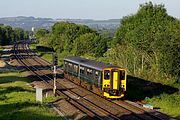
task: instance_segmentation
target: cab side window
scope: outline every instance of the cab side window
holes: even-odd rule
[[[110,70],[104,70],[104,78],[105,80],[109,80],[110,78]]]
[[[99,72],[97,71],[95,71],[95,80],[98,80],[99,76]]]

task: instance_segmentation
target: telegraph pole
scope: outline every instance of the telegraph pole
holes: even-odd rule
[[[56,67],[58,64],[58,58],[57,54],[53,53],[52,55],[53,59],[53,72],[54,76],[53,87],[53,92],[55,96],[56,90],[56,76],[57,70],[56,72]]]

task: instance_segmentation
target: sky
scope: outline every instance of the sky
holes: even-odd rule
[[[81,19],[93,19],[97,20],[114,19],[120,19],[124,16],[134,14],[138,11],[139,7],[139,5],[150,1],[146,0],[0,0],[0,18],[3,17],[30,16],[46,18],[51,18],[55,19],[60,18]],[[174,17],[179,18],[180,18],[180,0],[151,0],[153,4],[164,4],[166,9],[167,9],[168,14]]]

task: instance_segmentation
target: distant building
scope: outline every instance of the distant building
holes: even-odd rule
[[[33,27],[32,27],[32,31],[33,33],[35,28]]]

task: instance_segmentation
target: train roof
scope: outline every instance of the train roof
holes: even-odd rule
[[[94,61],[96,60],[91,60],[79,57],[73,56],[69,56],[67,57],[63,60],[74,63],[79,65],[79,64],[83,66],[87,67],[101,71],[105,68],[119,68],[121,67],[117,66],[111,64],[107,64],[102,62]]]

